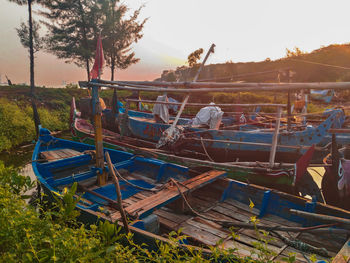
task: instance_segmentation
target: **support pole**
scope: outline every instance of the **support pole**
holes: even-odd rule
[[[274,133],[272,143],[270,154],[270,158],[269,161],[270,167],[273,167],[274,165],[275,157],[277,146],[279,131],[281,115],[282,111],[280,107],[277,108],[277,113],[276,124]]]
[[[292,91],[288,90],[288,94],[287,111],[287,130],[290,131],[291,129],[291,92]],[[291,81],[291,72],[288,68],[287,73],[288,83],[292,82]]]
[[[120,212],[124,227],[127,233],[129,233],[130,232],[126,216],[122,203],[122,200],[120,188],[119,181],[116,175],[115,174],[114,167],[111,161],[108,151],[107,150],[105,155],[108,166],[109,172],[114,182],[116,188],[117,200],[119,211]]]
[[[98,86],[93,86],[92,89],[92,105],[94,120],[95,137],[96,157],[96,167],[101,169],[97,177],[98,185],[102,186],[106,184],[108,175],[105,171],[104,166],[103,139],[102,134],[102,110],[101,105],[99,99],[98,90]]]
[[[177,115],[176,115],[175,119],[172,124],[167,133],[168,138],[169,137],[172,137],[174,132],[175,126],[176,126],[179,119],[189,98],[189,96],[191,95],[187,94],[179,110]],[[204,66],[210,54],[210,53],[214,52],[215,44],[212,44],[205,57],[197,73],[194,78],[193,82],[196,82],[200,74],[200,73]]]

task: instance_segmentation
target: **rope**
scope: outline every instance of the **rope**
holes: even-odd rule
[[[214,161],[210,156],[207,151],[203,141],[202,137],[200,137],[202,147],[206,155],[211,162],[215,162]]]
[[[288,238],[284,236],[283,236],[277,232],[273,231],[269,231],[278,237],[280,239],[286,244],[301,251],[309,253],[315,253],[321,255],[321,256],[329,258],[330,256],[328,252],[325,248],[318,248],[308,244],[296,239],[295,240],[291,240]]]
[[[117,176],[123,181],[129,185],[135,188],[146,191],[152,192],[156,192],[160,191],[163,187],[159,188],[161,189],[157,189],[151,188],[153,189],[147,188],[145,188],[137,185],[130,182],[122,176],[114,166],[113,167],[114,171],[115,171]]]
[[[336,68],[348,70],[350,70],[350,68],[349,67],[345,67],[341,66],[328,64],[317,62],[310,61],[298,59],[290,59],[290,60],[299,62],[303,62],[306,63],[319,65],[324,66]]]

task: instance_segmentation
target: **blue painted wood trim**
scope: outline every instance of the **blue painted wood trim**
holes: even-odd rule
[[[51,185],[54,187],[56,187],[60,185],[64,185],[73,184],[71,183],[82,181],[90,178],[97,175],[96,174],[96,173],[92,171],[87,172],[74,175],[67,177],[62,178],[54,180],[54,183]]]
[[[268,190],[264,192],[263,198],[260,211],[259,216],[260,218],[264,216],[267,213],[268,209],[268,205],[270,200],[271,192],[272,191]]]

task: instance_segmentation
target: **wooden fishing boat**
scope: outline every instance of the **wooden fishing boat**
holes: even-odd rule
[[[181,231],[185,238],[180,246],[185,248],[191,245],[197,247],[210,247],[218,246],[240,256],[251,256],[254,260],[261,256],[256,244],[263,238],[267,241],[263,243],[264,258],[278,262],[293,252],[298,262],[307,262],[311,259],[327,260],[335,256],[335,260],[342,260],[344,256],[349,256],[350,239],[348,241],[350,212],[273,190],[228,179],[223,171],[210,170],[202,173],[195,173],[188,168],[115,150],[104,150],[107,163],[103,169],[110,174],[105,185],[96,184],[97,178],[102,172],[100,167],[96,167],[94,159],[95,154],[93,146],[52,137],[49,131],[41,128],[40,136],[33,153],[33,171],[47,195],[60,197],[66,187],[78,184],[78,194],[81,198],[75,207],[82,213],[80,219],[86,222],[105,220],[119,224],[134,233],[135,240],[152,244],[152,240],[171,241],[164,237],[171,231]],[[132,222],[128,224],[122,220],[124,211]],[[337,227],[328,224],[330,220],[338,223]],[[114,200],[119,196],[122,200],[122,205]],[[236,235],[232,235],[230,227],[234,227]],[[263,235],[258,229],[267,231]],[[269,255],[266,250],[274,252]],[[111,179],[118,177],[113,183]],[[116,192],[120,188],[120,195]]]
[[[311,196],[316,195],[319,201],[323,199],[317,186],[309,188],[313,183],[311,178],[305,172],[312,156],[312,150],[300,158],[298,162],[290,164],[288,163],[276,163],[272,168],[268,163],[254,162],[249,162],[219,163],[208,160],[206,156],[197,152],[189,151],[184,150],[175,154],[171,152],[157,149],[155,143],[127,136],[122,136],[118,133],[103,129],[103,143],[106,148],[125,151],[150,158],[155,158],[167,162],[183,165],[195,170],[201,170],[210,168],[225,171],[228,177],[238,180],[274,188],[293,193],[297,193],[302,192]],[[74,98],[72,98],[71,110],[70,127],[73,139],[77,141],[93,145],[94,143],[94,128],[88,121],[79,117],[80,113],[77,111]],[[304,188],[307,184],[307,189]]]
[[[234,161],[238,158],[242,161],[268,161],[270,155],[272,139],[274,134],[272,131],[258,130],[245,131],[227,130],[211,130],[206,128],[194,127],[188,127],[185,130],[183,139],[178,143],[180,147],[199,152],[203,152],[204,147],[209,156],[215,161],[228,162]],[[325,135],[328,129],[332,127],[333,123],[340,112],[339,110],[335,110],[329,114],[329,117],[317,127],[308,127],[302,131],[291,132],[283,130],[279,133],[276,155],[276,162],[295,162],[306,152],[307,148],[314,144],[318,144]],[[171,124],[157,123],[152,119],[137,117],[128,117],[127,127],[133,136],[148,141],[158,142],[164,131],[170,127]]]

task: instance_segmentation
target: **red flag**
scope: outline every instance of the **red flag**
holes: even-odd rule
[[[100,77],[104,63],[104,57],[102,44],[101,35],[99,35],[97,42],[95,57],[95,61],[93,67],[91,71],[91,79],[95,79]]]
[[[313,155],[315,149],[315,145],[313,144],[307,151],[304,155],[300,157],[298,161],[296,163],[296,176],[295,183],[298,183],[302,178],[308,167]]]

